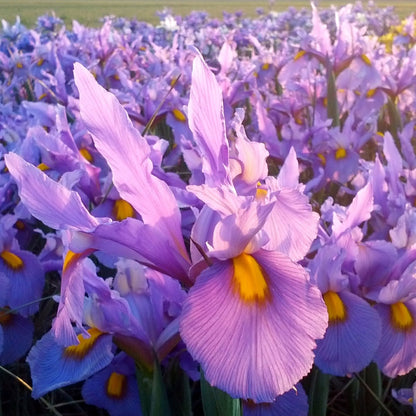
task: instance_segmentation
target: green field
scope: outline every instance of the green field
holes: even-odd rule
[[[222,17],[222,11],[234,12],[241,10],[245,15],[255,17],[258,6],[266,10],[284,11],[290,6],[299,8],[310,7],[310,1],[297,0],[285,1],[276,0],[272,7],[268,0],[184,0],[71,0],[67,1],[57,0],[0,0],[0,18],[10,22],[14,22],[18,14],[25,26],[32,27],[38,16],[54,11],[58,17],[62,18],[69,28],[73,19],[89,26],[99,26],[101,16],[112,15],[127,17],[149,22],[154,24],[159,22],[156,12],[166,7],[171,8],[174,14],[185,15],[194,10],[204,10],[212,17]],[[416,12],[416,0],[400,0],[395,2],[383,1],[375,1],[380,8],[393,3],[398,14],[402,17],[408,16],[412,12]],[[341,6],[349,1],[322,0],[318,2],[321,8],[328,7],[332,4]]]

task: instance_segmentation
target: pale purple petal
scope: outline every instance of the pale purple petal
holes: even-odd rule
[[[223,184],[230,184],[229,171],[229,152],[226,134],[224,115],[222,92],[213,74],[207,66],[199,52],[195,50],[196,54],[193,63],[192,82],[188,107],[189,126],[193,134],[196,143],[203,155],[202,168],[206,178],[206,183],[211,186]]]
[[[56,229],[63,229],[71,227],[84,231],[91,231],[100,223],[97,219],[90,215],[77,193],[69,190],[62,185],[52,180],[40,170],[34,166],[28,163],[16,154],[10,153],[4,156],[7,166],[19,189],[19,195],[22,201],[32,215],[50,227]]]
[[[277,250],[288,255],[294,261],[301,260],[308,252],[313,241],[317,235],[319,217],[317,213],[313,212],[308,200],[307,196],[295,189],[283,189],[273,194],[270,199],[274,204],[273,210],[267,219],[264,229],[267,233],[269,237],[269,242],[264,248],[271,250]]]
[[[100,86],[89,71],[77,62],[74,66],[74,79],[80,94],[80,110],[82,118],[93,138],[95,146],[107,161],[112,171],[114,183],[122,198],[129,202],[140,214],[145,223],[157,227],[166,234],[166,238],[170,240],[173,248],[180,252],[184,258],[188,258],[184,244],[181,231],[181,217],[177,202],[168,185],[163,181],[152,175],[153,165],[150,158],[150,148],[147,142],[134,127],[126,112],[115,96]]]
[[[260,402],[271,402],[279,395],[287,391],[305,375],[310,371],[314,357],[315,339],[323,337],[327,324],[327,314],[325,305],[317,288],[309,284],[307,275],[303,269],[279,253],[260,251],[255,257],[265,274],[270,292],[270,299],[262,304],[245,302],[233,288],[233,267],[231,262],[217,263],[203,272],[197,279],[184,305],[181,323],[181,334],[189,351],[196,360],[200,362],[208,381],[233,396]]]

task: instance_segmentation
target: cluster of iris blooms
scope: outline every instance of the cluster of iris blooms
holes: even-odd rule
[[[416,365],[416,244],[416,155],[414,151],[416,102],[416,27],[412,16],[398,24],[390,9],[364,9],[358,4],[321,12],[312,4],[311,11],[261,14],[255,20],[227,14],[221,22],[195,12],[183,20],[162,12],[160,26],[107,17],[99,29],[86,28],[74,21],[71,32],[54,16],[41,17],[33,30],[4,22],[0,46],[0,137],[2,146],[0,284],[0,365],[8,365],[24,358],[30,367],[34,398],[40,398],[55,390],[84,380],[81,397],[89,404],[105,409],[112,415],[191,414],[191,386],[199,385],[205,414],[290,415],[325,414],[332,376],[360,381],[380,399],[371,405],[384,408],[381,381],[412,373]],[[44,304],[58,304],[50,327],[40,334],[33,326]],[[408,388],[388,390],[398,401],[411,405],[414,393]],[[43,298],[46,286],[60,287],[51,300]]]

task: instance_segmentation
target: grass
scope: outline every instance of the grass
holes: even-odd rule
[[[310,1],[299,0],[283,1],[278,0],[274,1],[272,6],[269,0],[152,0],[71,0],[67,1],[53,0],[1,0],[0,18],[12,23],[15,22],[16,16],[20,16],[22,23],[29,27],[34,25],[38,16],[54,11],[57,16],[64,20],[66,26],[71,27],[72,20],[76,20],[85,25],[96,27],[101,25],[100,18],[107,15],[113,15],[136,19],[154,24],[159,22],[156,12],[166,7],[170,7],[175,15],[187,15],[193,10],[204,10],[212,17],[222,18],[222,11],[233,12],[242,10],[246,16],[256,17],[256,8],[261,7],[266,10],[283,11],[292,6],[297,8],[310,7]],[[414,0],[400,0],[393,3],[398,14],[403,18],[416,10]],[[321,0],[318,7],[325,8],[333,4],[339,6],[349,3],[348,1],[334,0]],[[385,7],[392,4],[390,1],[375,1],[379,7]]]

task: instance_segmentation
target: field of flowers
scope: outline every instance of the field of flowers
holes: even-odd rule
[[[159,25],[108,16],[99,28],[88,28],[76,22],[69,29],[54,15],[40,16],[34,29],[4,20],[0,36],[0,208],[0,415],[240,416],[413,415],[416,407],[416,24],[412,15],[402,21],[390,10],[355,3],[336,9],[288,10],[282,13],[261,13],[254,19],[227,12],[221,21],[196,11],[183,18],[162,10]]]

